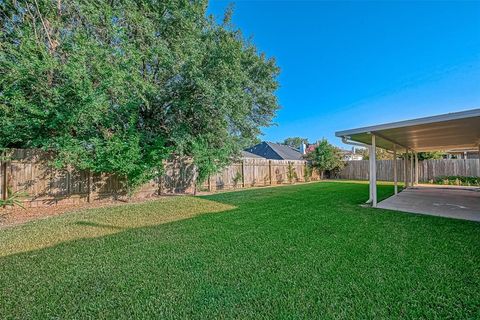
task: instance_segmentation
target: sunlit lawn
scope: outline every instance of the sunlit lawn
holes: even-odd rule
[[[326,182],[233,192],[201,197],[172,197],[152,202],[84,211],[32,222],[21,226],[0,230],[0,319],[17,318],[240,318],[480,318],[480,223],[401,213],[361,207],[369,188],[365,183]],[[380,198],[393,193],[392,185],[379,186]]]

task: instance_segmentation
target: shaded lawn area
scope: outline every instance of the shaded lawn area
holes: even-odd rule
[[[72,213],[0,231],[0,288],[0,318],[192,318],[401,318],[480,318],[480,224],[471,222],[359,207],[368,193],[368,185],[360,183],[325,182],[284,187],[249,190],[198,197],[173,197],[152,202]],[[381,185],[379,189],[380,199],[394,192],[391,185]]]

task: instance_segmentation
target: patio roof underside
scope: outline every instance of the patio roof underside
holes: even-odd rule
[[[393,150],[395,144],[400,152],[408,148],[417,152],[428,151],[474,150],[478,150],[480,142],[480,109],[477,109],[468,111],[412,120],[337,132],[335,136],[366,144],[371,144],[371,136],[373,133],[376,137],[376,146],[382,148],[389,150]]]

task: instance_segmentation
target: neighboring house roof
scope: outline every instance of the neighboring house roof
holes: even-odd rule
[[[242,151],[241,154],[242,152],[242,157],[245,158],[250,158],[261,159],[265,159],[264,157],[257,155],[247,151]]]
[[[244,150],[248,152],[267,159],[280,160],[303,160],[303,155],[297,150],[291,147],[284,145],[264,141],[252,147],[246,149]]]

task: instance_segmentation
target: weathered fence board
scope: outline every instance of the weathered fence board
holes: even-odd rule
[[[209,190],[219,190],[246,187],[254,187],[265,186],[305,181],[304,173],[306,162],[302,161],[272,160],[247,158],[240,162],[234,163],[227,167],[217,174],[211,177],[202,187]],[[311,180],[318,179],[318,175],[312,174]],[[289,180],[289,172],[291,173]]]
[[[438,160],[431,160],[419,161],[418,167],[419,171],[419,182],[428,182],[439,176],[479,176],[480,165],[478,159],[442,159]],[[368,180],[369,174],[369,160],[362,160],[360,161],[349,161],[343,169],[338,173],[338,177],[342,179],[361,180]],[[377,160],[377,180],[393,181],[393,160]],[[397,160],[397,172],[399,182],[404,180],[404,160]],[[407,164],[407,173],[410,174],[410,161]]]

